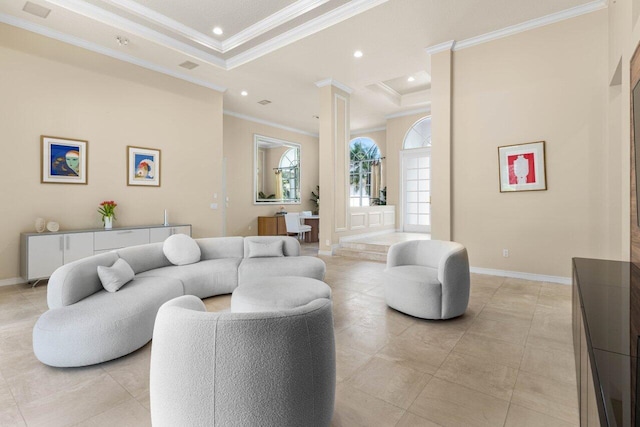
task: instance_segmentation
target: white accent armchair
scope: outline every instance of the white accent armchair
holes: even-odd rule
[[[275,312],[245,313],[207,313],[202,301],[194,296],[182,296],[166,303],[159,309],[155,324],[151,356],[150,385],[151,419],[154,426],[329,426],[333,415],[336,376],[334,335],[331,300],[317,299],[306,305],[297,308]]]
[[[467,251],[463,245],[455,242],[432,240],[416,240],[393,244],[390,248],[387,257],[387,266],[384,272],[385,276],[384,287],[386,304],[397,310],[416,317],[428,319],[448,319],[462,315],[468,306],[470,286],[470,275]]]

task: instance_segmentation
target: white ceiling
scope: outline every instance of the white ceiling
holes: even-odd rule
[[[224,97],[225,110],[313,133],[318,132],[319,96],[315,81],[332,78],[352,88],[351,126],[353,131],[384,126],[386,116],[428,107],[430,78],[426,48],[450,40],[462,41],[458,46],[475,43],[483,35],[505,29],[509,33],[605,7],[606,0],[296,0],[48,0],[30,0],[53,11],[45,19],[23,12],[25,0],[1,0],[0,5],[0,21],[84,47],[130,62],[225,92]],[[178,66],[187,60],[200,65],[190,71]],[[221,36],[211,33],[215,25],[225,30]],[[116,36],[128,39],[128,44],[121,46],[116,41]],[[360,60],[353,57],[356,48],[365,54]],[[405,81],[410,74],[418,78],[411,84]],[[257,103],[264,98],[273,102],[265,106]],[[250,94],[245,97],[240,94],[244,89]]]

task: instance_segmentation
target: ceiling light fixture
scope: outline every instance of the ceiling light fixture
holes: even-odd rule
[[[246,91],[242,91],[241,94],[243,96],[248,96],[248,92]]]
[[[222,35],[223,33],[223,32],[222,28],[215,26],[217,27],[214,27],[212,31],[213,31],[214,34],[218,35]]]
[[[356,50],[353,55],[356,58],[361,58],[363,56],[363,52],[359,50]]]
[[[258,104],[265,105],[267,105],[271,103],[271,101],[269,100],[263,99],[265,100],[258,101]]]
[[[415,77],[411,76],[409,77],[408,77],[407,81],[409,82],[413,82],[415,81]]]
[[[116,36],[116,40],[119,45],[122,46],[126,46],[129,44],[129,40],[127,38],[119,36]]]

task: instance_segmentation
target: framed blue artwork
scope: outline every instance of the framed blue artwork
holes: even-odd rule
[[[127,146],[127,185],[132,186],[151,186],[160,187],[161,150],[156,149],[131,146]]]
[[[88,184],[88,141],[48,136],[41,136],[41,183],[48,183],[79,184]]]

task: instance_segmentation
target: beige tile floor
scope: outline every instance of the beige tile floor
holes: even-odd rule
[[[384,303],[382,289],[383,263],[323,256],[327,266],[326,280],[333,290],[337,359],[337,384],[334,426],[570,426],[578,424],[576,388],[571,342],[570,286],[472,274],[471,299],[465,316],[449,321],[426,321],[407,316],[388,308]],[[0,426],[150,426],[148,375],[151,344],[123,358],[92,367],[69,369],[50,368],[38,362],[32,353],[31,330],[39,314],[46,310],[46,285],[32,289],[25,285],[0,287]],[[229,308],[230,296],[220,296],[204,300],[210,311]],[[313,247],[305,247],[306,253],[313,253]]]

